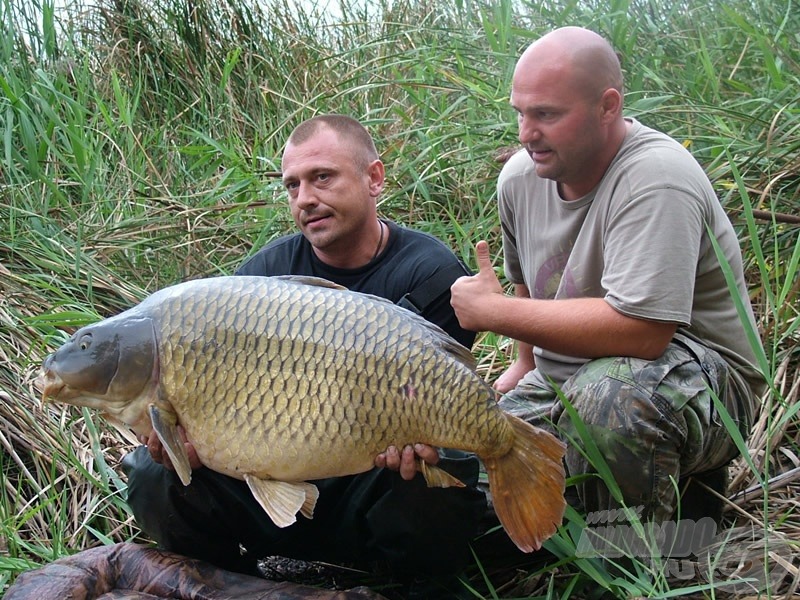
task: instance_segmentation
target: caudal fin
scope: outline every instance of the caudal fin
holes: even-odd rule
[[[514,445],[506,455],[482,460],[486,467],[495,511],[508,536],[524,553],[540,549],[542,543],[554,533],[562,520],[566,504],[564,499],[565,475],[562,461],[565,451],[565,445],[550,433],[535,427],[510,414],[506,414],[515,435]]]

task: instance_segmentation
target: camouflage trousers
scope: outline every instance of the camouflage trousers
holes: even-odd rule
[[[658,359],[650,361],[627,357],[602,358],[588,362],[561,386],[561,392],[571,405],[619,486],[624,505],[637,510],[642,518],[662,522],[674,516],[678,499],[677,486],[681,478],[722,468],[739,453],[723,422],[711,394],[719,399],[746,439],[752,418],[751,391],[718,353],[679,334]],[[620,505],[612,496],[590,459],[575,423],[553,391],[523,382],[499,402],[503,409],[539,427],[552,431],[568,444],[565,462],[568,476],[576,478],[577,508],[586,513],[618,509]]]

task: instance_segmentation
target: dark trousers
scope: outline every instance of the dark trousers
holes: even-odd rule
[[[404,481],[398,473],[383,469],[373,469],[362,474],[314,481],[320,492],[313,520],[299,515],[297,522],[286,528],[277,528],[255,499],[245,482],[202,468],[193,472],[191,485],[183,486],[175,473],[152,461],[143,445],[123,459],[123,468],[128,477],[128,502],[139,525],[161,548],[206,561],[228,570],[253,574],[259,559],[273,555],[351,565],[366,568],[387,568],[399,578],[415,576],[444,576],[458,572],[471,561],[469,543],[476,534],[479,522],[486,509],[486,497],[476,488],[479,469],[478,461],[473,455],[449,450],[439,466],[466,483],[466,488],[428,488],[420,473],[413,481]]]

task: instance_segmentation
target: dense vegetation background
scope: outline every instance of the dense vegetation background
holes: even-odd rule
[[[772,384],[751,437],[740,441],[744,457],[735,463],[726,519],[731,526],[749,522],[785,543],[781,554],[762,553],[762,576],[778,563],[786,577],[773,578],[766,591],[774,596],[792,593],[798,587],[798,367],[798,264],[800,260],[800,11],[793,0],[579,0],[339,2],[333,8],[283,0],[76,0],[65,9],[43,0],[0,0],[0,447],[0,593],[22,571],[95,545],[142,539],[124,504],[125,483],[116,466],[132,442],[86,411],[40,405],[33,382],[42,359],[80,325],[123,310],[156,289],[184,279],[230,272],[247,254],[293,226],[276,176],[283,142],[296,123],[320,112],[343,112],[359,118],[372,130],[387,166],[389,185],[379,208],[384,215],[441,237],[471,265],[475,241],[489,238],[495,257],[500,251],[494,193],[499,153],[516,144],[515,117],[507,103],[512,67],[521,49],[550,28],[570,24],[584,25],[606,36],[618,48],[625,72],[627,113],[685,143],[707,170],[740,236],[765,353],[761,367]],[[717,580],[674,580],[661,565],[642,565],[627,578],[616,578],[593,560],[574,557],[581,519],[573,514],[553,545],[565,558],[557,567],[520,575],[500,590],[483,581],[489,597],[569,597],[597,593],[662,597],[691,593],[717,597],[725,591]],[[507,340],[484,334],[474,348],[488,379],[501,371],[513,352]]]

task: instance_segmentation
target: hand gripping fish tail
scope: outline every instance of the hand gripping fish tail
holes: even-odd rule
[[[512,415],[505,414],[515,435],[512,449],[503,456],[490,458],[481,457],[487,470],[495,513],[509,536],[521,551],[530,552],[540,549],[543,542],[553,534],[561,523],[566,505],[564,497],[565,475],[562,459],[565,452],[565,445],[549,432],[539,429]]]

